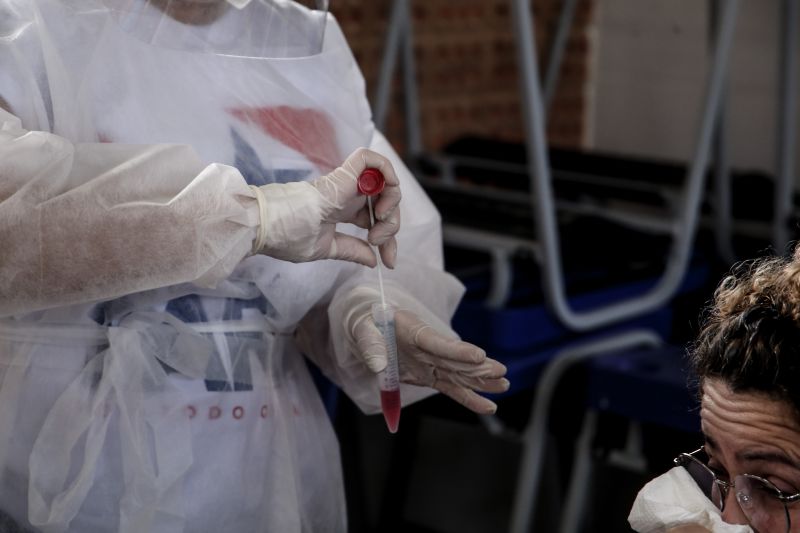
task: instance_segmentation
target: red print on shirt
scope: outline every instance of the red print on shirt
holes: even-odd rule
[[[253,107],[228,109],[229,113],[242,122],[256,125],[263,132],[303,155],[322,171],[326,173],[337,167],[342,162],[336,144],[335,131],[328,117],[324,112],[314,109],[283,106],[274,107]]]

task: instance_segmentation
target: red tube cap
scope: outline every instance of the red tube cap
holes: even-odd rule
[[[384,189],[385,183],[385,179],[382,173],[378,169],[372,168],[367,168],[359,175],[357,182],[357,186],[360,193],[369,196],[373,196],[379,194]]]

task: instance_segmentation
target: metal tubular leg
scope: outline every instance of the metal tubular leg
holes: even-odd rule
[[[780,74],[780,96],[778,110],[778,169],[776,180],[774,203],[773,238],[773,245],[777,253],[782,253],[791,237],[788,226],[792,210],[793,203],[795,163],[794,152],[797,136],[796,130],[797,110],[796,102],[797,82],[796,68],[797,50],[797,27],[799,6],[797,0],[784,0],[782,4],[782,44]]]
[[[592,470],[591,445],[596,429],[598,414],[594,411],[589,411],[585,414],[585,418],[577,444],[573,468],[568,487],[566,503],[562,512],[560,522],[559,533],[577,533],[582,525],[586,507],[586,496],[588,491],[587,480],[591,480]]]
[[[388,110],[396,61],[401,42],[407,23],[407,16],[408,11],[407,0],[394,0],[392,10],[388,23],[386,43],[384,49],[374,100],[374,120],[377,130],[382,131],[385,126]]]
[[[513,271],[510,254],[506,250],[496,248],[491,250],[492,262],[492,273],[490,293],[486,302],[487,306],[491,309],[500,309],[504,307],[510,295],[513,276]]]
[[[577,363],[611,352],[641,346],[659,346],[663,342],[658,334],[649,330],[632,330],[622,334],[566,349],[554,357],[553,361],[548,365],[540,379],[536,390],[531,417],[524,431],[522,457],[512,511],[511,533],[527,533],[530,529],[531,524],[536,511],[536,493],[542,473],[544,450],[546,439],[550,405],[555,388],[565,372]]]
[[[640,422],[631,421],[629,427],[624,450],[613,450],[608,454],[607,463],[613,466],[624,468],[632,472],[636,472],[641,474],[645,473],[647,466],[647,462],[642,451],[642,434]]]
[[[564,0],[559,17],[556,31],[549,57],[544,82],[544,109],[550,110],[557,86],[559,78],[560,68],[562,63],[577,5],[579,0]]]
[[[562,323],[573,330],[585,331],[647,312],[661,306],[674,294],[686,271],[697,224],[706,168],[709,157],[713,125],[719,106],[723,79],[727,68],[727,60],[732,40],[739,0],[729,0],[723,5],[720,30],[717,36],[711,75],[707,90],[699,137],[683,197],[685,201],[674,227],[674,237],[666,269],[656,286],[645,294],[588,312],[575,312],[568,304],[563,277],[543,115],[542,95],[538,80],[538,73],[530,8],[528,0],[512,0],[514,25],[518,44],[526,130],[526,140],[537,236],[543,248],[543,286],[549,306]]]
[[[504,423],[495,415],[487,415],[483,414],[477,416],[490,435],[495,436],[501,436],[508,431]]]
[[[723,101],[720,105],[720,110],[716,126],[714,162],[715,169],[714,174],[714,217],[715,223],[714,228],[718,254],[726,263],[733,263],[735,259],[732,242],[733,231],[732,226],[731,177],[729,155],[729,145],[727,129],[727,91],[723,91]]]
[[[410,11],[408,0],[402,0],[405,5],[406,34],[403,40],[404,89],[405,96],[406,114],[407,152],[409,157],[413,160],[422,154],[422,138],[420,122],[419,103],[417,89],[414,50],[413,22]]]
[[[732,242],[733,232],[732,227],[731,180],[729,150],[728,119],[728,97],[729,75],[724,80],[718,116],[715,124],[714,141],[714,199],[713,203],[714,215],[714,233],[718,254],[726,263],[733,263],[735,259]],[[721,3],[727,0],[712,0],[711,5],[711,44],[718,33],[721,9]]]
[[[559,533],[577,533],[581,530],[586,518],[587,496],[592,487],[592,478],[594,461],[591,454],[591,448],[592,440],[596,432],[598,413],[592,410],[587,412],[576,449],[573,469],[567,492],[567,497],[559,524]],[[612,450],[606,461],[606,464],[642,474],[646,471],[647,465],[646,460],[642,454],[642,446],[641,427],[638,422],[631,422],[629,428],[624,450]]]

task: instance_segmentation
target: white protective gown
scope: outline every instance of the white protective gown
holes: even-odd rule
[[[355,148],[366,145],[392,159],[404,193],[397,269],[390,276],[429,321],[449,321],[463,288],[443,271],[439,215],[383,137],[374,131],[361,75],[335,19],[280,1],[257,0],[241,11],[230,9],[212,26],[190,27],[168,18],[142,0],[0,0],[0,94],[12,110],[0,115],[0,524],[16,523],[21,530],[52,532],[245,532],[346,531],[346,520],[340,461],[335,435],[297,344],[299,328],[305,333],[308,355],[368,413],[379,409],[376,379],[349,352],[342,336],[340,294],[359,283],[374,283],[374,272],[349,262],[330,261],[296,264],[249,254],[258,221],[257,204],[247,184],[311,179],[336,167]],[[308,50],[318,29],[325,27],[320,51]],[[409,388],[403,398],[417,399],[431,391]]]

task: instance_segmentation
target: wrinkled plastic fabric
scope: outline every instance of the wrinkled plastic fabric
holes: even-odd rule
[[[192,331],[166,314],[130,314],[115,328],[80,328],[43,325],[0,332],[2,354],[15,354],[0,366],[3,429],[14,428],[0,433],[0,452],[5,468],[0,489],[4,511],[21,524],[43,531],[321,531],[344,528],[344,502],[337,469],[338,449],[325,412],[299,354],[291,350],[291,338],[266,332],[263,321],[193,325],[209,332]],[[226,357],[233,381],[224,369]]]
[[[0,168],[3,178],[0,188],[0,244],[4,250],[0,268],[0,316],[107,298],[190,280],[208,286],[230,273],[249,250],[259,221],[254,198],[236,169],[220,165],[205,166],[188,146],[154,146],[103,144],[71,145],[58,135],[25,131],[14,118],[0,109]],[[86,175],[98,176],[90,181],[82,182]],[[185,231],[164,231],[167,226]],[[181,190],[181,181],[190,185]]]
[[[248,256],[258,220],[257,205],[248,186],[312,179],[331,170],[358,146],[367,146],[392,158],[404,191],[397,271],[386,274],[446,323],[463,288],[443,271],[438,213],[383,138],[373,130],[361,76],[336,22],[328,15],[320,54],[263,57],[261,48],[214,51],[215,40],[163,43],[145,39],[100,1],[0,0],[0,97],[10,105],[11,113],[0,112],[0,469],[0,512],[26,530],[53,532],[345,531],[347,522],[336,438],[296,343],[298,329],[312,334],[308,354],[367,411],[378,394],[376,378],[357,365],[342,339],[342,318],[332,298],[347,287],[375,282],[375,271],[339,261],[292,264],[264,256]],[[230,9],[223,21],[227,29],[266,16],[263,7],[284,5],[255,0],[243,10]],[[162,19],[161,36],[170,36],[176,21]]]
[[[116,22],[130,34],[147,43],[159,47],[208,52],[215,54],[238,55],[263,58],[296,58],[318,54],[323,46],[328,1],[322,0],[306,0],[305,5],[284,0],[258,0],[244,14],[231,7],[243,9],[253,0],[227,0],[231,5],[220,2],[194,2],[195,6],[186,6],[192,3],[185,0],[99,0],[112,14]],[[178,20],[195,24],[172,24],[170,19],[164,17],[165,12]],[[212,24],[206,23],[218,14],[222,17]],[[78,6],[78,10],[85,12],[86,7]],[[314,6],[313,11],[304,5]]]

